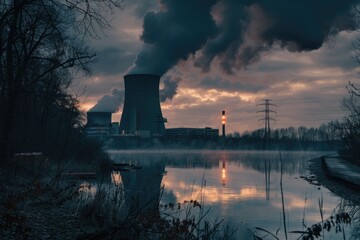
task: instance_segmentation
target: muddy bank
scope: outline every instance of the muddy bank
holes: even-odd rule
[[[94,230],[84,223],[84,219],[80,219],[73,206],[74,199],[61,203],[61,198],[54,198],[53,192],[40,186],[32,185],[25,185],[23,186],[1,186],[2,194],[0,198],[1,205],[0,210],[0,239],[37,239],[41,240],[49,239],[54,240],[59,239],[73,239],[82,234],[93,231]]]
[[[314,158],[316,159],[309,160],[309,164],[308,169],[310,173],[314,175],[316,179],[320,184],[328,189],[333,193],[338,196],[351,202],[357,205],[360,205],[360,191],[352,188],[348,186],[342,182],[339,181],[325,176],[323,169],[322,170],[321,159],[319,158]]]

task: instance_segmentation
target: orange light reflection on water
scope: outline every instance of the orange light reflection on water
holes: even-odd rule
[[[242,188],[238,191],[227,188],[220,188],[217,186],[208,186],[210,185],[203,186],[199,184],[194,183],[191,187],[183,181],[177,181],[174,179],[164,178],[163,183],[166,189],[171,189],[177,200],[177,202],[183,202],[186,200],[196,199],[196,198],[200,199],[201,194],[204,198],[204,201],[209,203],[226,202],[237,200],[262,199],[264,198],[265,193],[264,189],[253,186],[247,186]]]

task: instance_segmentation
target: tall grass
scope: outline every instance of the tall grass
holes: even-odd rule
[[[319,214],[321,219],[321,222],[314,224],[310,226],[306,226],[305,217],[305,205],[304,207],[303,217],[302,224],[305,230],[297,231],[290,231],[289,233],[295,234],[299,234],[299,237],[297,239],[307,240],[314,239],[320,239],[325,240],[325,232],[329,232],[335,228],[335,233],[341,233],[344,240],[346,239],[344,225],[348,225],[352,222],[349,212],[349,208],[347,212],[345,208],[339,208],[337,212],[333,212],[329,218],[325,219],[324,216],[324,205],[323,198],[322,194],[318,201]],[[284,239],[288,239],[288,233],[286,223],[285,205],[283,187],[283,162],[281,152],[279,152],[280,164],[280,186],[282,213],[282,219],[284,231]],[[280,229],[273,233],[266,229],[259,227],[255,227],[255,231],[256,230],[265,234],[264,236],[259,236],[259,234],[252,232],[253,238],[259,240],[264,239],[270,237],[273,239],[279,240],[278,233]],[[356,212],[360,212],[358,207],[351,207]],[[305,199],[305,203],[306,205],[306,197]]]
[[[101,186],[97,187],[95,192],[87,190],[83,193],[83,197],[79,199],[82,203],[78,206],[75,211],[81,219],[87,220],[87,222],[92,223],[97,230],[93,233],[81,236],[79,239],[112,239],[126,236],[130,239],[188,239],[192,240],[231,239],[237,230],[236,228],[224,225],[224,219],[220,219],[210,220],[208,215],[211,209],[204,206],[204,198],[203,189],[206,184],[203,178],[201,190],[193,195],[192,191],[189,200],[177,203],[160,203],[158,199],[158,208],[150,211],[144,206],[140,209],[129,210],[128,207],[132,205],[124,202],[128,199],[122,185],[108,188]],[[139,199],[132,199],[134,203],[139,202]],[[141,197],[141,194],[134,196]],[[159,190],[164,191],[163,187]]]
[[[282,207],[282,211],[283,221],[284,229],[285,239],[287,240],[288,238],[287,234],[286,221],[285,207],[284,200],[283,186],[282,175],[283,177],[282,159],[281,152],[279,152],[280,162],[280,187],[281,193]]]

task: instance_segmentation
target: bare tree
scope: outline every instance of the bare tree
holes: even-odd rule
[[[74,99],[66,92],[72,81],[71,73],[76,69],[89,72],[89,64],[95,55],[85,44],[87,39],[95,37],[110,25],[106,18],[106,14],[114,8],[122,8],[123,0],[4,0],[0,2],[0,162],[6,161],[12,154],[16,143],[15,134],[18,122],[26,122],[27,119],[19,119],[18,115],[23,116],[24,109],[29,103],[30,96],[44,97],[46,99],[41,120],[45,121],[50,105],[59,104],[68,109],[73,109]],[[34,99],[33,104],[38,104]]]
[[[346,110],[346,114],[343,122],[338,124],[338,129],[346,146],[352,155],[354,159],[360,159],[360,100],[360,91],[358,87],[350,81],[347,87],[349,94],[343,101],[343,105]]]

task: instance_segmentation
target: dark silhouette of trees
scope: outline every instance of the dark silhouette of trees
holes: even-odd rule
[[[56,152],[62,152],[67,146],[69,137],[77,131],[75,127],[81,125],[82,115],[79,110],[77,98],[68,92],[75,73],[79,70],[89,74],[89,64],[95,55],[85,44],[87,39],[98,36],[98,32],[110,26],[105,17],[106,11],[114,7],[122,7],[122,1],[114,0],[86,0],[82,1],[72,0],[2,0],[0,4],[0,162],[4,163],[17,151],[51,150],[49,145],[57,145]]]
[[[347,88],[349,95],[343,99],[343,105],[346,109],[346,113],[343,121],[335,123],[337,133],[341,136],[346,148],[341,153],[345,155],[353,155],[349,157],[359,164],[360,164],[360,89],[358,85],[353,83],[349,81]],[[357,64],[360,64],[360,40],[358,37],[353,43],[353,55]],[[354,18],[358,25],[360,22],[360,10],[356,5],[354,8],[355,11]]]
[[[345,144],[347,150],[352,156],[355,161],[359,162],[360,156],[360,89],[353,83],[349,82],[349,84],[347,87],[349,95],[343,99],[343,104],[346,110],[347,111],[343,122],[337,124],[337,130],[341,136]],[[354,45],[359,51],[360,51],[360,45]]]
[[[341,134],[337,129],[336,122],[328,122],[330,123],[323,124],[317,128],[309,128],[302,126],[297,128],[293,127],[274,129],[271,130],[270,137],[270,145],[266,145],[266,149],[298,150],[327,150],[335,148],[333,146],[339,146],[341,138]],[[244,149],[263,149],[265,143],[264,138],[264,129],[258,129],[253,131],[246,131],[241,134],[237,133],[227,135],[226,144],[229,147]]]

